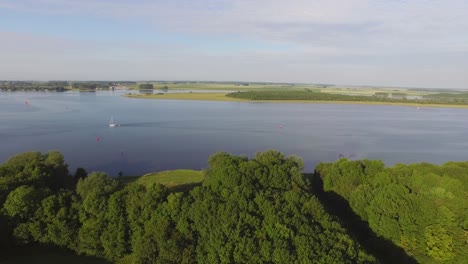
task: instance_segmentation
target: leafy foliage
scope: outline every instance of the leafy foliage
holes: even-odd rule
[[[27,152],[13,157],[0,166],[0,204],[3,204],[8,194],[19,186],[24,185],[33,186],[39,188],[46,187],[55,190],[72,186],[73,180],[68,174],[68,166],[64,161],[62,154],[55,151],[50,151],[46,154],[42,154],[38,152]]]

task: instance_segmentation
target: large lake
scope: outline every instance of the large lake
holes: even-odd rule
[[[222,151],[252,157],[256,152],[276,148],[288,155],[294,154],[303,158],[306,171],[312,172],[316,163],[336,160],[340,154],[355,159],[383,159],[386,164],[422,162],[442,163],[452,160],[460,161],[468,159],[468,109],[430,108],[417,109],[413,107],[369,105],[299,104],[251,103],[133,99],[122,97],[123,91],[98,91],[94,92],[0,92],[0,162],[4,162],[13,155],[27,151],[39,151],[58,150],[63,153],[72,173],[78,167],[83,167],[88,171],[103,171],[116,176],[120,170],[125,175],[137,175],[150,172],[179,168],[202,169],[207,167],[208,157],[215,152]],[[107,123],[112,115],[120,127],[110,128]],[[30,104],[24,104],[27,98]]]

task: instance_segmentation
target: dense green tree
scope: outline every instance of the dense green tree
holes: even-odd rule
[[[79,217],[82,225],[78,233],[78,252],[101,257],[109,256],[108,252],[106,252],[102,243],[101,237],[106,227],[106,212],[108,209],[108,201],[110,196],[116,191],[117,191],[119,186],[117,181],[108,177],[105,173],[95,173],[90,174],[88,177],[79,180],[76,187],[76,191],[81,199],[81,205],[79,209]]]
[[[86,213],[92,214],[100,210],[92,205],[102,203],[102,199],[96,199],[94,204],[92,198],[87,194],[98,194],[102,186],[110,192],[114,192],[116,185],[108,182],[98,185],[103,182],[96,181],[92,183],[86,182],[80,184],[79,193],[88,198],[85,203],[77,198],[72,189],[66,190],[60,188],[71,188],[74,180],[68,173],[68,167],[60,153],[55,151],[51,151],[45,154],[37,152],[28,152],[13,157],[0,166],[0,197],[1,207],[0,214],[3,225],[1,230],[4,235],[13,239],[13,243],[18,244],[39,243],[52,244],[77,250],[77,238],[81,225],[78,212],[83,216],[83,224],[87,218]],[[81,206],[82,202],[86,206]]]
[[[50,151],[44,155],[44,164],[47,168],[47,173],[48,175],[46,185],[47,183],[47,187],[57,190],[61,188],[71,188],[73,183],[72,177],[70,177],[68,170],[68,164],[65,163],[63,155],[57,151]]]
[[[71,187],[72,183],[72,178],[68,173],[68,166],[64,161],[62,154],[55,151],[50,151],[44,155],[39,152],[28,152],[14,156],[8,160],[4,164],[0,165],[0,205],[2,205],[5,200],[8,193],[20,186],[27,185],[39,188],[49,188],[55,191],[65,187]]]
[[[79,180],[76,187],[76,191],[79,196],[85,201],[89,196],[94,194],[101,196],[109,195],[118,189],[118,181],[109,177],[107,174],[100,172],[93,172],[88,177]]]
[[[23,185],[17,188],[13,191],[9,193],[7,198],[3,206],[4,214],[7,216],[21,220],[26,220],[34,216],[34,214],[40,204],[41,199],[44,195],[44,191],[39,190],[32,186]]]
[[[31,237],[31,241],[49,244],[52,243],[59,246],[74,249],[76,248],[76,238],[79,225],[77,203],[76,196],[70,191],[62,190],[45,198],[40,203],[38,208],[35,213],[23,226],[28,228],[22,231],[27,231]]]
[[[19,244],[27,244],[34,241],[34,234],[40,232],[32,220],[35,216],[36,211],[40,206],[40,201],[50,193],[50,189],[39,189],[33,186],[24,185],[17,188],[8,194],[7,198],[2,208],[2,212],[8,219],[10,226],[17,226],[13,228],[13,235]]]
[[[74,175],[74,179],[77,181],[81,179],[82,179],[86,178],[88,174],[86,170],[83,168],[77,168]]]
[[[105,216],[106,226],[105,226],[101,236],[101,240],[104,250],[105,256],[109,259],[121,258],[130,251],[129,234],[130,236],[129,223],[126,215],[125,204],[125,193],[122,191],[117,191],[110,196],[107,209]]]

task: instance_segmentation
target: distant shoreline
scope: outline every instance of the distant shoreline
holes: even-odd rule
[[[165,94],[153,94],[149,95],[141,94],[127,94],[122,95],[129,98],[146,99],[175,100],[183,100],[206,101],[240,102],[261,103],[297,103],[320,104],[331,104],[376,105],[405,106],[426,108],[428,107],[447,108],[468,108],[468,105],[442,104],[431,104],[409,103],[384,102],[362,101],[358,101],[320,100],[254,100],[235,98],[224,96],[228,93],[169,93]]]

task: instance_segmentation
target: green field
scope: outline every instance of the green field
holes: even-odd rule
[[[183,190],[190,187],[195,185],[201,183],[204,178],[204,173],[201,171],[181,169],[177,170],[163,171],[162,172],[146,174],[142,176],[132,176],[116,178],[120,181],[124,183],[132,183],[134,182],[145,186],[149,186],[156,183],[162,184],[173,190]]]

